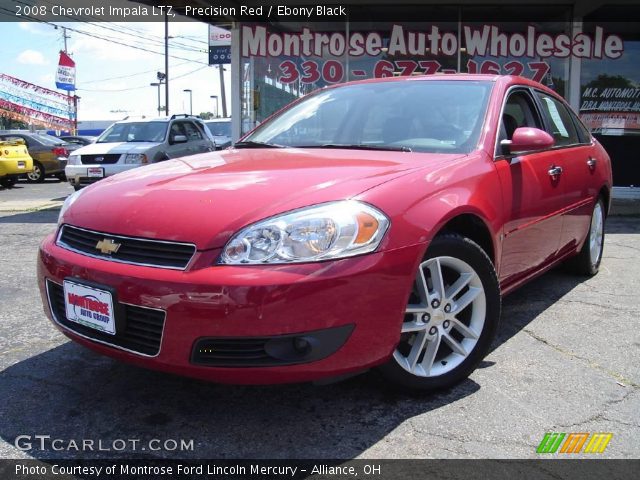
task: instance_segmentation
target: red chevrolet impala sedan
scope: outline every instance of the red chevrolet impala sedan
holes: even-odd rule
[[[431,390],[448,387],[468,376],[488,351],[500,320],[501,296],[561,262],[568,262],[578,274],[594,275],[599,269],[611,189],[611,170],[608,155],[562,99],[548,88],[523,78],[476,75],[446,75],[363,81],[322,89],[299,100],[268,120],[229,150],[185,157],[136,169],[99,182],[68,197],[61,211],[57,231],[44,240],[39,251],[39,285],[47,315],[67,337],[97,352],[141,366],[214,381],[232,383],[277,383],[338,379],[376,366],[389,382],[412,389]]]

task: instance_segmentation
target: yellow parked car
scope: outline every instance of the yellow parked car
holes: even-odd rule
[[[18,139],[11,139],[13,140],[0,141],[0,184],[6,188],[12,187],[16,182],[19,177],[24,175],[33,171],[33,160],[29,154],[24,140]]]

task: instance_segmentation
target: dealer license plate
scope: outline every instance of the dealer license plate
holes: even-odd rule
[[[88,177],[93,178],[100,178],[104,177],[104,168],[100,167],[92,167],[87,169],[87,171]]]
[[[26,168],[26,162],[24,161],[18,161],[18,168],[22,169]]]
[[[111,292],[92,287],[67,280],[64,280],[64,294],[67,320],[104,332],[111,335],[115,335],[116,331],[112,296]]]

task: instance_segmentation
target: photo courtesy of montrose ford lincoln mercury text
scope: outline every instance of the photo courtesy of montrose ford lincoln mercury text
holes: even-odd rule
[[[114,175],[69,196],[61,210],[57,231],[42,242],[39,254],[39,285],[47,316],[71,339],[100,353],[141,366],[218,382],[252,384],[325,380],[376,368],[390,383],[411,389],[432,390],[449,387],[467,377],[487,353],[500,321],[501,297],[562,261],[581,276],[598,273],[612,185],[609,156],[562,99],[550,89],[521,77],[480,75],[437,75],[360,81],[322,89],[291,104],[227,150],[179,158]]]

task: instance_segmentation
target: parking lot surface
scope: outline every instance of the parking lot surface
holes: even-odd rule
[[[611,432],[613,436],[602,458],[638,458],[640,454],[640,350],[638,282],[640,267],[640,217],[613,217],[608,220],[603,263],[599,275],[588,279],[572,276],[559,269],[542,276],[504,299],[501,329],[492,350],[476,372],[462,384],[445,393],[412,396],[387,389],[375,371],[328,386],[300,385],[245,387],[212,384],[144,370],[97,355],[69,341],[46,320],[36,286],[35,260],[38,244],[45,235],[54,230],[58,212],[55,208],[72,189],[66,184],[49,181],[42,185],[20,184],[18,189],[0,191],[0,381],[4,398],[0,404],[0,458],[213,458],[536,458],[535,450],[546,432]],[[68,445],[92,439],[95,447],[80,454]],[[116,439],[127,441],[125,450],[114,449]],[[35,436],[49,436],[49,440],[36,440]]]

